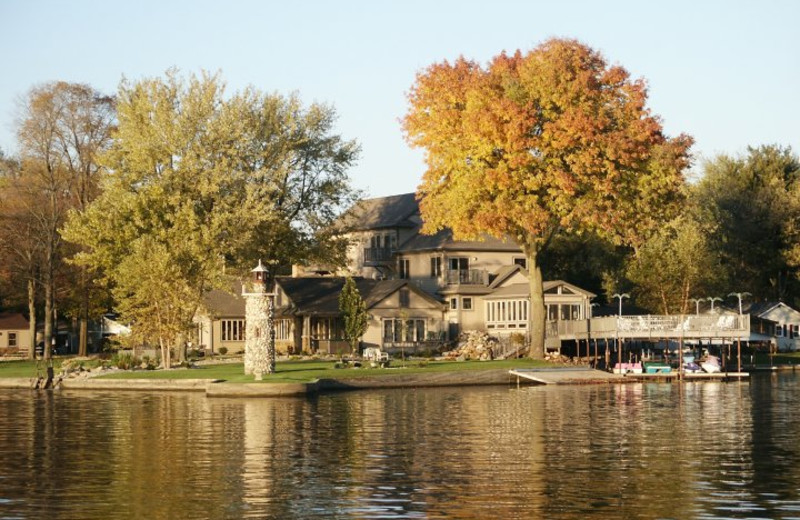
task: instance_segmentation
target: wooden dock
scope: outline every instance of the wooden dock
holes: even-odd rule
[[[703,372],[691,373],[685,373],[672,372],[668,373],[644,374],[627,374],[625,377],[642,381],[650,381],[654,380],[661,381],[672,381],[677,379],[681,379],[685,381],[712,380],[722,381],[748,379],[750,374],[746,372],[730,372],[708,373]]]
[[[719,381],[748,379],[750,375],[746,372],[694,373],[680,373],[676,372],[652,374],[615,374],[586,367],[564,368],[516,369],[508,371],[510,375],[517,377],[517,384],[524,380],[546,385],[569,384],[625,383],[654,381],[671,382],[679,380],[688,381]]]
[[[568,368],[515,369],[509,371],[509,374],[517,377],[518,384],[522,379],[548,385],[559,384],[590,384],[622,382],[626,379],[624,375],[616,374],[584,367],[572,367]]]

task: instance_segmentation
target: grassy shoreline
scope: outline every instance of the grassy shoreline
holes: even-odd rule
[[[546,367],[554,365],[546,362],[528,359],[515,359],[494,361],[454,361],[394,360],[389,368],[336,368],[336,360],[317,360],[277,361],[275,374],[264,375],[262,381],[255,381],[253,376],[244,376],[243,363],[232,363],[204,364],[196,367],[166,370],[120,370],[96,376],[96,379],[180,380],[193,379],[223,380],[230,383],[254,384],[271,383],[308,383],[323,379],[335,379],[340,380],[370,378],[389,378],[415,374],[435,374],[522,368]],[[5,361],[0,363],[0,378],[37,378],[37,361]],[[61,358],[53,361],[57,377],[60,372]],[[43,371],[45,365],[40,360],[38,370]]]
[[[552,363],[525,358],[493,361],[461,361],[393,360],[390,368],[336,368],[337,360],[278,360],[276,374],[264,375],[262,381],[255,381],[254,376],[244,376],[243,362],[235,362],[203,363],[191,368],[182,368],[167,370],[127,370],[109,371],[92,374],[92,380],[174,380],[213,380],[239,384],[304,384],[324,380],[349,380],[386,379],[388,383],[393,378],[408,376],[453,374],[522,368],[553,367]],[[46,365],[44,361],[16,360],[0,360],[0,379],[25,378],[36,378],[46,375]],[[771,355],[761,353],[755,357],[755,365],[762,368],[772,366],[790,366],[800,364],[800,352]],[[68,357],[52,359],[56,378],[60,375],[61,363],[73,358]],[[86,365],[96,366],[101,362],[93,358]],[[743,367],[750,367],[749,360]]]

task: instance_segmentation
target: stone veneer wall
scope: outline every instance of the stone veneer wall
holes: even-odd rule
[[[257,379],[268,372],[269,367],[268,350],[269,332],[268,316],[269,296],[263,292],[256,292],[252,293],[245,293],[246,303],[245,315],[246,325],[244,371],[246,375],[255,375]]]

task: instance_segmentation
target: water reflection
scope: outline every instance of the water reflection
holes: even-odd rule
[[[794,437],[800,426],[797,377],[791,373],[740,383],[639,384],[603,386],[398,390],[342,393],[305,399],[212,400],[196,394],[128,393],[124,394],[0,392],[0,518],[486,518],[787,518],[799,516],[800,455]]]

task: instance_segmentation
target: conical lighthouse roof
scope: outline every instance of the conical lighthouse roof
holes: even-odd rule
[[[266,267],[262,264],[261,260],[259,259],[258,265],[253,269],[250,271],[253,273],[263,273],[268,271]]]

